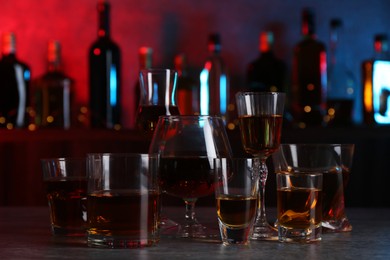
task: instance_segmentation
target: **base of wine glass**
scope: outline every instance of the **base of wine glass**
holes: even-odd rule
[[[219,234],[218,230],[211,229],[204,226],[202,224],[196,223],[197,224],[187,225],[180,225],[177,232],[176,237],[179,238],[200,239],[210,239],[215,238],[219,236]]]
[[[278,240],[278,234],[277,229],[271,226],[270,224],[266,223],[258,223],[260,224],[255,224],[253,228],[252,234],[250,238],[252,240]]]
[[[175,236],[177,233],[179,229],[180,225],[176,222],[166,217],[161,217],[161,220],[159,228],[160,228],[160,234],[164,236]]]
[[[340,220],[336,221],[324,221],[322,222],[323,232],[326,233],[333,233],[344,232],[348,232],[352,231],[352,226],[349,221],[347,217],[345,217]]]

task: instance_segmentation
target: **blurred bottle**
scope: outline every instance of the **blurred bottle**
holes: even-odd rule
[[[190,115],[199,114],[199,110],[198,106],[199,102],[199,90],[197,82],[188,74],[187,69],[187,62],[185,54],[179,54],[175,56],[174,62],[175,68],[178,74],[177,91],[176,97],[177,95],[177,105],[179,109],[180,114],[185,115]]]
[[[294,57],[292,67],[293,72],[292,93],[292,107],[294,119],[300,128],[304,128],[307,126],[323,126],[326,109],[327,79],[326,48],[324,44],[316,39],[315,28],[315,19],[313,11],[309,9],[304,9],[302,13],[302,28],[303,39],[294,47]]]
[[[101,0],[97,3],[98,17],[98,39],[91,45],[89,52],[89,95],[91,122],[92,127],[100,128],[119,129],[121,125],[121,58],[120,49],[116,43],[114,43],[110,37],[110,6],[108,2]]]
[[[152,68],[152,64],[153,50],[151,47],[143,46],[138,49],[139,67],[139,71],[137,71],[137,80],[134,89],[134,112],[136,117],[137,115],[140,103],[140,97],[141,89],[139,78],[139,74],[141,70],[148,69]]]
[[[390,108],[388,108],[390,92],[390,59],[388,38],[386,34],[377,34],[374,38],[374,54],[372,58],[362,62],[362,79],[363,87],[362,89],[364,122],[369,125],[376,124],[390,124]]]
[[[203,115],[221,116],[226,125],[229,121],[228,114],[228,108],[230,100],[229,77],[227,68],[220,54],[221,50],[221,42],[219,34],[209,34],[208,47],[209,55],[200,74],[200,95],[199,99],[200,103],[200,114]]]
[[[353,109],[356,96],[356,92],[357,82],[351,70],[349,70],[343,59],[342,53],[340,51],[340,39],[342,27],[342,21],[339,19],[332,19],[330,22],[330,37],[329,48],[330,60],[328,68],[328,90],[327,97],[328,115],[330,120],[328,125],[337,126],[348,126],[353,124]]]
[[[259,42],[259,49],[260,53],[257,59],[256,59],[249,64],[247,70],[247,83],[249,90],[254,91],[262,91],[281,92],[285,92],[287,83],[286,79],[287,67],[285,63],[280,59],[278,59],[274,53],[273,47],[274,43],[274,33],[267,31],[260,33]]]
[[[48,46],[47,65],[48,65],[46,73],[37,79],[33,81],[34,93],[35,122],[37,126],[44,127],[62,128],[66,129],[70,128],[72,119],[71,115],[71,111],[73,107],[73,80],[64,73],[62,69],[61,56],[61,47],[59,41],[49,41]]]
[[[16,39],[15,34],[11,32],[2,34],[2,57],[0,61],[0,84],[2,93],[0,96],[0,127],[9,129],[16,128],[22,128],[27,126],[29,119],[27,115],[29,105],[30,89],[30,82],[31,72],[29,66],[19,60],[16,56]]]

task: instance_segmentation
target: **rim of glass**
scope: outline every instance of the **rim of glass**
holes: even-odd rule
[[[324,174],[320,172],[303,172],[305,171],[299,172],[288,172],[284,171],[282,172],[276,172],[276,175],[282,175],[299,176],[313,176],[313,177],[317,176],[321,176]]]
[[[260,96],[273,95],[284,95],[287,93],[283,92],[265,92],[249,91],[240,91],[236,93],[236,97],[237,96],[243,95],[241,96],[248,95],[256,95]]]
[[[147,153],[114,153],[104,152],[102,153],[87,153],[87,158],[95,156],[100,156],[105,157],[103,156],[118,157],[148,157],[155,156]]]
[[[158,117],[160,118],[158,119],[162,118],[160,119],[208,119],[206,118],[214,119],[218,119],[222,120],[222,117],[218,116],[204,115],[162,115]]]
[[[353,143],[281,143],[280,146],[294,146],[292,145],[299,146],[305,146],[309,147],[310,146],[315,147],[319,147],[323,146],[332,147],[350,145],[356,145]]]
[[[59,157],[57,158],[54,157],[50,158],[42,158],[39,160],[43,162],[56,161],[81,161],[86,159],[86,157]]]
[[[215,160],[249,160],[247,159],[252,160],[256,160],[259,158],[253,157],[236,157],[232,156],[234,157],[216,157]]]
[[[140,72],[168,72],[166,71],[172,72],[176,72],[178,71],[174,69],[164,68],[151,68],[147,69],[141,69]]]

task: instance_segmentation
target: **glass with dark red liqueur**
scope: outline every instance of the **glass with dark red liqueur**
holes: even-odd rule
[[[42,159],[41,162],[43,173],[43,179],[49,206],[52,232],[54,235],[73,236],[84,236],[86,229],[86,222],[87,218],[86,213],[86,198],[87,194],[86,171],[86,163],[85,158],[53,158],[51,159]]]

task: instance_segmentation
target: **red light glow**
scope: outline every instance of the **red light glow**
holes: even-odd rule
[[[93,51],[93,53],[97,56],[101,54],[101,50],[99,48],[95,48]]]

